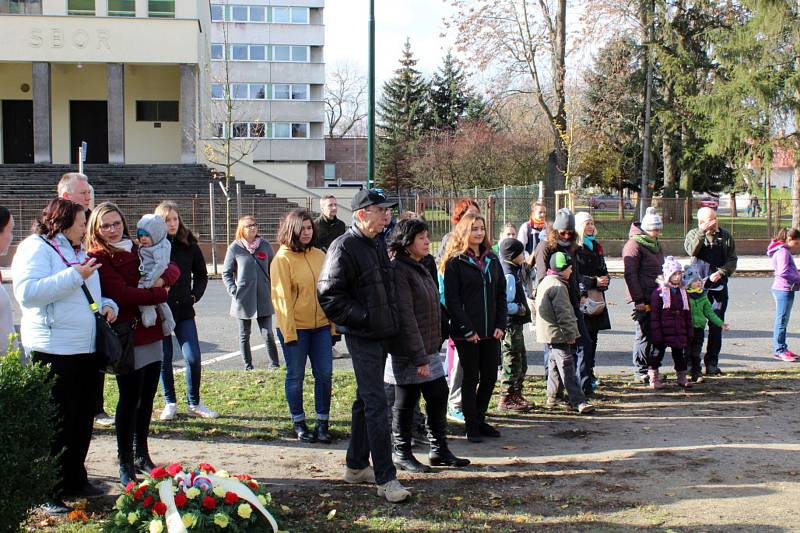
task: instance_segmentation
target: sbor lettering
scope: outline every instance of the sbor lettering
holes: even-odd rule
[[[39,48],[62,49],[69,46],[79,49],[88,49],[93,47],[98,50],[104,49],[111,50],[110,33],[106,30],[99,29],[93,32],[83,29],[78,29],[68,33],[60,28],[53,28],[47,29],[35,28],[30,31],[28,42],[29,46],[33,48]]]

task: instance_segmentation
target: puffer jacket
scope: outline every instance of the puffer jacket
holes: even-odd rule
[[[652,291],[650,303],[651,307],[651,336],[653,344],[674,348],[687,348],[693,336],[693,322],[687,294],[687,303],[686,307],[680,290],[671,290],[670,307],[664,310],[661,288],[658,287]]]
[[[577,260],[577,244],[572,241],[568,247],[557,243],[553,249],[549,245],[546,239],[539,242],[534,252],[536,277],[538,283],[542,281],[547,274],[549,267],[550,258],[555,252],[560,251],[570,256],[573,261],[573,266],[572,273],[569,279],[569,297],[575,311],[578,312],[580,305],[580,297],[586,294],[581,289],[579,281],[581,276],[580,266]]]
[[[796,291],[800,289],[800,273],[797,268],[793,258],[790,252],[786,247],[783,241],[774,240],[768,245],[767,254],[771,259],[772,266],[774,271],[774,280],[771,287],[773,290],[786,291]]]
[[[626,298],[629,303],[640,304],[649,304],[651,294],[657,285],[656,279],[661,275],[664,258],[660,245],[656,253],[641,245],[632,238],[636,235],[645,235],[639,223],[634,222],[629,231],[629,239],[624,246],[622,253],[624,269],[624,277],[626,285]]]
[[[356,226],[352,226],[346,232],[331,243],[317,285],[317,293],[320,305],[328,318],[335,324],[338,332],[368,339],[385,340],[393,339],[399,331],[399,320],[394,281],[394,267],[390,263],[385,246],[379,239],[366,237]]]
[[[27,236],[18,246],[12,262],[13,290],[21,309],[21,342],[28,352],[37,351],[51,354],[66,355],[93,353],[95,349],[95,317],[81,288],[84,280],[77,270],[65,264],[59,254],[38,235]],[[59,232],[53,239],[69,262],[83,263],[88,257],[83,249],[75,252],[67,238]],[[96,272],[85,281],[94,300],[103,307],[110,306],[116,313],[119,309],[112,299],[101,297],[100,275]],[[7,341],[3,340],[3,351]]]
[[[171,259],[180,269],[180,278],[170,290],[167,301],[176,322],[190,319],[195,316],[194,306],[203,296],[208,283],[208,276],[206,262],[194,236],[190,234],[188,245],[168,236],[172,244]]]
[[[507,322],[506,283],[499,258],[492,251],[484,251],[478,260],[467,254],[461,254],[450,258],[446,264],[443,278],[444,302],[450,318],[450,336],[455,340],[465,339],[476,334],[482,339],[492,339],[496,328],[505,331]]]
[[[540,283],[537,289],[536,300],[537,316],[536,325],[537,341],[542,343],[553,344],[567,343],[576,340],[580,335],[577,318],[571,304],[568,285],[559,275],[546,275]]]
[[[422,263],[414,260],[405,254],[400,253],[394,258],[397,301],[399,310],[400,333],[396,350],[391,353],[396,367],[401,363],[414,367],[428,364],[430,354],[437,353],[441,345],[440,338],[440,307],[438,289],[436,283],[427,269]]]
[[[589,249],[585,244],[577,248],[576,259],[580,273],[579,282],[582,294],[594,288],[604,293],[604,299],[607,288],[599,288],[597,285],[597,277],[608,276],[608,271],[604,257],[604,252],[600,243],[595,241],[593,249]],[[586,326],[589,331],[598,331],[611,329],[610,318],[607,305],[602,313],[596,316],[584,315]]]

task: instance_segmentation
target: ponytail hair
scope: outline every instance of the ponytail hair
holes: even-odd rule
[[[784,242],[784,243],[790,240],[800,240],[800,229],[787,227],[782,227],[777,233],[774,238],[774,240]]]

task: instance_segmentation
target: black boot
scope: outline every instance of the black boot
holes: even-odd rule
[[[314,434],[316,441],[326,444],[330,444],[333,440],[332,436],[329,432],[329,420],[318,420],[315,427]]]
[[[149,452],[147,446],[137,446],[136,449],[134,459],[134,466],[139,472],[148,473],[148,474],[156,467],[149,455]]]
[[[293,427],[295,433],[300,441],[305,442],[311,443],[316,441],[315,435],[308,428],[305,421],[294,422]]]
[[[124,488],[126,486],[131,482],[139,483],[136,474],[136,469],[134,462],[133,453],[118,454],[119,464],[119,471],[120,481]]]
[[[439,409],[432,409],[428,411],[428,439],[430,444],[429,457],[429,462],[431,466],[450,466],[463,467],[470,464],[470,460],[455,456],[449,449],[447,442],[447,429],[446,406],[443,406]]]
[[[268,356],[270,360],[269,369],[276,369],[280,367],[277,346],[275,340],[274,334],[270,331],[267,337],[266,347],[267,347]]]
[[[397,469],[415,473],[430,473],[431,471],[430,467],[419,462],[415,457],[411,451],[411,443],[410,438],[401,442],[395,441],[392,454],[393,461]]]

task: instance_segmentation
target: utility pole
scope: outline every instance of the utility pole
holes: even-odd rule
[[[654,12],[655,6],[653,0],[645,0],[642,4],[642,8],[647,10],[643,15],[642,19],[647,22],[646,30],[647,40],[645,49],[647,65],[646,78],[645,103],[645,109],[643,141],[642,176],[641,190],[639,202],[640,209],[639,220],[644,217],[647,206],[647,200],[649,189],[649,181],[651,162],[651,141],[652,137],[651,120],[651,108],[653,84],[653,60],[651,48],[654,37]]]
[[[370,0],[368,51],[369,55],[368,64],[368,126],[367,149],[368,167],[367,188],[372,188],[375,180],[375,23],[374,0]]]

